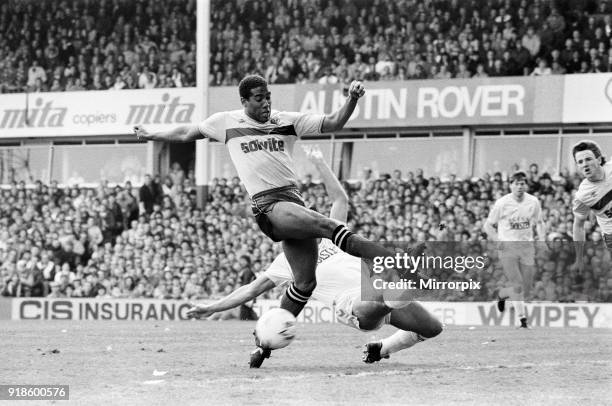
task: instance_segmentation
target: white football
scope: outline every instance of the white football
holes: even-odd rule
[[[274,350],[286,347],[294,340],[296,332],[296,318],[288,311],[280,308],[276,308],[270,310],[262,315],[257,322],[255,329],[255,334],[262,348]]]

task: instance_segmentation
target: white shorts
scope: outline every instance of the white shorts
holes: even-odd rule
[[[361,302],[361,288],[356,289],[347,291],[338,296],[334,302],[335,315],[338,322],[361,331],[371,331],[380,329],[385,324],[389,324],[391,313],[387,314],[374,329],[366,330],[360,328],[358,317],[353,314],[353,308],[355,304]]]

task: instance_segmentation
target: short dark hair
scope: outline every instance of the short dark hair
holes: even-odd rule
[[[241,80],[239,84],[239,94],[241,98],[248,99],[251,95],[251,90],[258,87],[267,86],[268,84],[266,80],[262,77],[258,75],[248,75]]]
[[[582,140],[575,144],[572,149],[572,155],[575,161],[575,156],[577,152],[589,150],[592,151],[596,158],[601,158],[601,165],[605,165],[606,161],[602,154],[601,149],[597,143],[593,141],[587,140]]]
[[[517,171],[513,173],[510,178],[510,183],[518,182],[521,181],[525,181],[527,180],[527,176],[525,172],[521,171]]]

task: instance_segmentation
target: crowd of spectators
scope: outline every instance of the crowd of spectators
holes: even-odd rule
[[[494,201],[510,191],[508,180],[502,173],[487,174],[481,178],[458,180],[454,175],[445,180],[435,177],[426,178],[422,170],[404,174],[398,169],[394,173],[375,176],[367,169],[359,182],[344,185],[350,196],[351,208],[348,224],[349,229],[355,230],[367,238],[378,241],[401,242],[401,246],[409,246],[421,241],[448,241],[429,245],[428,255],[444,257],[448,255],[473,257],[486,254],[492,261],[492,266],[484,272],[476,267],[465,272],[440,268],[434,269],[428,276],[444,281],[467,281],[471,278],[483,282],[484,289],[464,291],[444,291],[437,297],[446,300],[489,300],[494,298],[494,292],[507,284],[495,245],[487,241],[482,228]],[[542,215],[545,220],[546,242],[536,243],[536,282],[533,293],[533,299],[548,301],[612,301],[612,259],[602,240],[595,221],[586,222],[585,270],[580,274],[573,266],[575,259],[575,249],[571,235],[573,220],[572,207],[573,195],[581,180],[567,170],[554,176],[539,172],[538,164],[532,164],[528,170],[529,191],[540,199],[543,208]],[[324,188],[307,181],[303,191],[307,204],[311,204],[325,212],[331,208],[325,198]],[[439,224],[445,224],[445,229],[441,232]],[[519,169],[516,165],[509,173]]]
[[[369,81],[390,80],[468,78],[473,77],[611,72],[612,9],[608,1],[560,0],[399,0],[214,0],[211,4],[210,55],[210,85],[235,85],[247,73],[261,74],[271,83],[341,83],[356,79]],[[72,0],[55,1],[14,0],[0,4],[0,93],[23,92],[185,87],[195,86],[196,41],[196,0],[112,0],[94,1]]]
[[[330,84],[347,82],[353,79],[372,81],[382,80],[437,79],[501,76],[604,72],[612,71],[612,54],[610,50],[612,35],[611,7],[608,1],[558,0],[360,0],[273,0],[264,2],[243,0],[213,1],[212,14],[210,80],[211,85],[235,85],[246,73],[262,74],[270,83],[313,83]]]
[[[129,183],[112,187],[103,181],[97,189],[87,189],[76,186],[61,188],[54,182],[48,185],[38,182],[31,188],[20,182],[0,192],[0,293],[4,296],[147,298],[193,300],[219,297],[251,280],[269,264],[280,251],[280,246],[272,242],[260,232],[250,212],[249,200],[238,178],[213,180],[208,201],[203,210],[196,207],[193,170],[185,174],[177,164],[163,180],[159,176],[148,177],[141,187],[135,188]],[[508,182],[498,173],[473,180],[428,178],[420,171],[404,173],[398,171],[377,177],[367,170],[360,181],[345,184],[350,200],[349,228],[371,239],[410,243],[440,238],[438,225],[443,222],[447,227],[446,239],[455,241],[461,247],[484,247],[482,225],[494,200],[508,191]],[[533,165],[529,174],[531,191],[542,201],[550,247],[538,249],[538,270],[534,297],[540,300],[579,301],[583,300],[612,301],[612,276],[610,255],[604,248],[599,233],[590,232],[586,256],[586,268],[580,276],[571,266],[574,260],[569,233],[572,224],[571,201],[578,179],[566,172],[554,177],[538,173],[537,165]],[[476,276],[484,282],[484,289],[461,296],[450,294],[444,299],[491,300],[494,290],[506,282],[500,267],[496,262],[488,271]],[[300,185],[305,201],[325,213],[330,205],[324,187],[308,177]],[[474,276],[466,272],[453,275],[458,280]],[[279,289],[271,292],[267,297],[278,297]],[[595,231],[595,224],[589,223],[586,230]]]
[[[196,0],[109,0],[93,1],[71,0],[56,1],[48,0],[13,0],[0,2],[0,93],[58,91],[184,87],[195,86],[196,54],[195,36],[196,28]]]

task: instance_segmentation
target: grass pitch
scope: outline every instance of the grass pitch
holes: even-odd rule
[[[388,326],[374,333],[365,334],[340,325],[298,325],[298,338],[287,348],[275,351],[259,370],[248,369],[248,356],[253,347],[253,322],[161,322],[131,321],[107,322],[21,321],[0,323],[2,346],[0,357],[0,384],[70,384],[70,401],[58,401],[53,404],[106,405],[206,405],[229,404],[268,405],[351,404],[478,405],[535,404],[558,405],[594,405],[609,404],[612,394],[612,330],[541,328],[526,331],[503,327],[449,327],[440,336],[393,355],[390,359],[369,366],[361,362],[362,345],[373,337],[383,337],[395,331]],[[51,403],[39,401],[18,401],[18,405]]]

